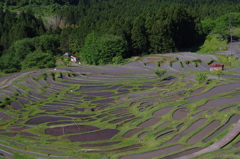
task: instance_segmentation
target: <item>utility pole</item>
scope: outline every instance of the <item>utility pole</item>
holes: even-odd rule
[[[230,38],[230,56],[232,56],[232,32],[233,34],[232,27],[232,13],[230,13],[229,22]]]

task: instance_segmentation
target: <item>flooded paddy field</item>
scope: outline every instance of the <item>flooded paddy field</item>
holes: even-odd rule
[[[155,62],[160,56],[154,55],[139,59],[139,61],[131,62],[121,66],[108,65],[104,66],[85,66],[77,68],[59,68],[55,70],[42,70],[26,73],[11,84],[0,89],[1,101],[6,97],[10,97],[10,102],[0,109],[0,153],[10,158],[19,153],[30,158],[120,158],[125,159],[154,158],[176,158],[195,153],[215,143],[230,133],[240,119],[240,93],[238,92],[240,87],[238,74],[217,78],[206,84],[198,84],[194,72],[208,71],[206,62],[218,59],[213,56],[196,55],[189,53],[178,55],[179,61],[171,64],[167,63],[163,64],[171,77],[161,81],[154,72],[158,67]],[[233,140],[227,141],[224,148],[232,149],[240,146],[240,136],[235,136]],[[198,66],[190,60],[201,59],[202,64]],[[56,78],[55,74],[63,73],[63,78]],[[6,80],[9,76],[5,76],[1,80]],[[179,62],[183,62],[189,60],[188,64]],[[172,58],[165,55],[164,58]],[[237,155],[240,152],[233,152]]]

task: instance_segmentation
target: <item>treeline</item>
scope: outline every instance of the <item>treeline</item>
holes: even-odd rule
[[[26,5],[32,4],[39,5],[47,5],[56,3],[66,6],[59,13],[66,26],[63,28],[50,28],[48,31],[44,26],[41,17],[35,17],[34,13],[31,9],[22,11],[20,14],[8,11],[7,7],[0,8],[0,67],[1,71],[10,72],[18,71],[33,68],[55,67],[56,56],[58,59],[64,53],[69,51],[80,56],[82,61],[83,60],[91,64],[120,63],[126,58],[133,56],[140,56],[150,54],[173,52],[183,49],[192,47],[204,41],[207,34],[213,31],[218,32],[223,36],[227,36],[227,29],[229,21],[229,10],[239,12],[239,7],[238,0],[198,0],[175,0],[171,1],[167,0],[135,0],[131,1],[117,0],[88,0],[70,1],[66,0],[58,1],[53,0],[49,1],[25,0],[8,0],[6,5],[17,5],[21,4]],[[235,19],[240,16],[235,13]],[[234,25],[239,25],[236,19]]]
[[[62,5],[68,4],[69,5],[76,5],[78,4],[78,0],[0,0],[0,2],[5,3],[5,5],[14,5],[18,6],[31,5],[48,5],[56,3]]]

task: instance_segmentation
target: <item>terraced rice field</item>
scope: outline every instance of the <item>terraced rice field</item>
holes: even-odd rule
[[[218,59],[214,56],[197,55],[190,53],[174,55],[153,55],[142,58],[137,61],[120,66],[109,65],[105,66],[95,66],[38,70],[3,77],[0,82],[16,78],[10,83],[6,82],[0,86],[0,98],[11,97],[12,102],[0,110],[0,154],[8,158],[13,158],[20,155],[26,158],[111,158],[131,159],[160,158],[178,158],[197,153],[214,144],[218,144],[219,140],[230,134],[240,119],[240,86],[238,73],[228,76],[225,71],[225,77],[220,80],[212,78],[210,84],[198,84],[193,73],[200,71],[208,71],[207,62]],[[240,135],[234,135],[232,139],[227,141],[216,150],[212,151],[210,155],[223,157],[230,154],[233,159],[240,154]],[[167,62],[159,66],[168,70],[169,79],[159,80],[154,72],[157,68],[156,61],[163,57],[171,60],[175,55],[179,60],[173,63]],[[206,158],[210,153],[204,154],[198,158]],[[54,78],[61,73],[63,78]],[[198,59],[198,62],[191,61]],[[190,62],[185,63],[186,59]]]

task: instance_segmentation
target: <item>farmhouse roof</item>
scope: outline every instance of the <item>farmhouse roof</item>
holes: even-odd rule
[[[224,67],[224,65],[220,64],[214,64],[210,65],[210,67]]]

